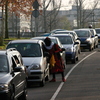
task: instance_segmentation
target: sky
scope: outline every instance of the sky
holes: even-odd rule
[[[71,5],[75,3],[75,0],[62,0],[62,4],[63,8],[62,6],[61,10],[65,10],[70,9]],[[87,5],[86,8],[88,7],[92,8],[95,2],[96,4],[96,1],[98,1],[99,2],[98,5],[100,5],[100,2],[99,0],[86,0],[82,0],[85,1],[84,4]]]

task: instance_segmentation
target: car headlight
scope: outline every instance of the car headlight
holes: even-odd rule
[[[38,64],[31,64],[33,65],[29,66],[29,69],[32,70],[36,70],[41,69],[40,65]]]
[[[8,90],[8,84],[0,84],[0,90]]]

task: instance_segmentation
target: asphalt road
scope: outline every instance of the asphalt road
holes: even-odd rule
[[[31,84],[33,85],[29,88],[28,89],[28,100],[100,100],[100,49],[100,45],[98,48],[90,52],[91,51],[86,50],[82,51],[80,55],[79,56],[79,61],[75,64],[68,63],[66,68],[65,70],[65,74],[66,82],[62,82],[61,77],[61,75],[59,74],[56,75],[57,81],[55,82],[46,82],[45,86],[43,87],[39,87],[38,84]]]

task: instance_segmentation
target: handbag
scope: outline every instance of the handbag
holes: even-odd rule
[[[50,67],[54,67],[56,62],[53,54],[52,55],[50,59]]]

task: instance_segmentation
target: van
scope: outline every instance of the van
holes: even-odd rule
[[[33,82],[38,82],[40,86],[44,86],[46,80],[47,82],[49,79],[49,63],[47,61],[48,57],[48,53],[43,51],[42,47],[44,42],[41,40],[36,40],[26,39],[24,40],[14,40],[9,42],[6,48],[8,49],[9,48],[15,48],[19,51],[22,56],[23,62],[26,67],[27,67],[28,81],[27,79],[28,83]]]

